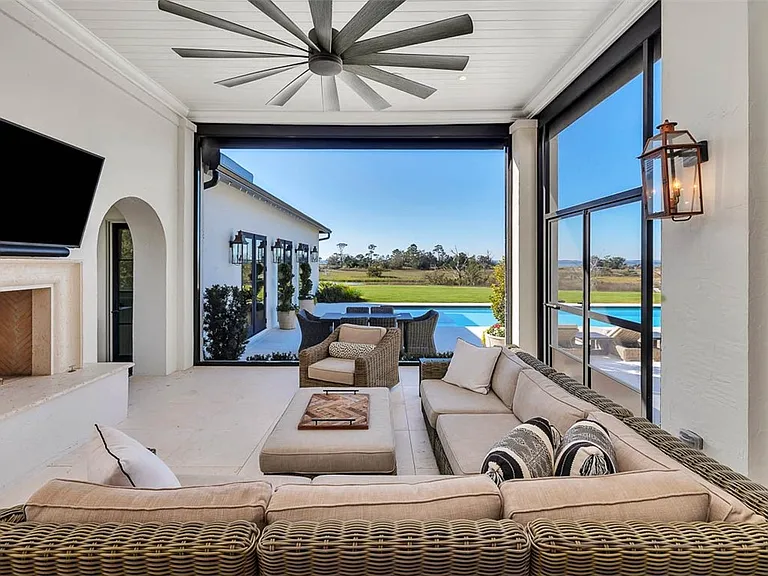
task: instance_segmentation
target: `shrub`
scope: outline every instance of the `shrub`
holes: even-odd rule
[[[297,307],[293,302],[293,298],[295,291],[293,283],[294,276],[291,265],[287,263],[283,263],[278,266],[278,274],[277,299],[278,303],[277,308],[277,312],[289,312],[297,309]]]
[[[292,352],[273,352],[266,354],[255,354],[246,358],[246,362],[264,362],[293,361],[298,361],[298,355]]]
[[[492,312],[494,316],[500,325],[504,327],[506,318],[505,311],[506,300],[505,281],[506,272],[504,258],[499,263],[494,266],[493,271],[493,278],[491,284],[491,293],[490,300]]]
[[[358,289],[351,286],[340,284],[325,282],[321,282],[316,295],[318,302],[323,303],[356,302],[360,302],[364,301],[363,295]]]
[[[375,278],[381,278],[384,270],[382,265],[377,263],[373,263],[368,266],[367,271],[367,276]]]
[[[213,285],[205,290],[203,309],[203,337],[205,357],[209,360],[238,360],[245,350],[247,338],[247,329],[248,315],[251,304],[247,292],[235,286]]]
[[[301,263],[299,266],[299,299],[303,300],[312,298],[313,283],[311,279],[311,274],[312,272],[311,265],[307,263]]]

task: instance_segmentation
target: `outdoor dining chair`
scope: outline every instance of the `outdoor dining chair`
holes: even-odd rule
[[[415,356],[434,357],[437,353],[434,337],[439,316],[438,312],[434,310],[430,310],[421,316],[415,318],[405,325],[406,334],[405,339],[405,354],[408,356]]]
[[[321,320],[320,318],[305,310],[300,310],[297,315],[302,338],[299,351],[306,349],[322,342],[330,335],[333,329],[333,323]]]

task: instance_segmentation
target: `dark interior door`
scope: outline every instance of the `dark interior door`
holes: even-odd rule
[[[112,330],[113,334],[112,343],[112,360],[116,362],[129,362],[133,360],[133,247],[131,234],[127,224],[112,224]]]
[[[266,328],[266,236],[243,232],[243,238],[245,245],[243,250],[245,261],[242,266],[242,272],[241,287],[245,290],[250,290],[250,304],[249,321],[248,336],[255,335]]]

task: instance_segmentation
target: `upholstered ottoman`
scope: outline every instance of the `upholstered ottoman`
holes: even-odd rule
[[[299,429],[298,425],[312,395],[323,392],[323,388],[305,388],[298,390],[267,439],[261,451],[259,459],[261,471],[265,474],[295,474],[309,476],[325,474],[396,474],[395,442],[390,409],[389,388],[362,388],[358,393],[369,395],[369,428],[365,430],[355,429]]]

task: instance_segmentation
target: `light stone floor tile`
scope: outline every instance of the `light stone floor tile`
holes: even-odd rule
[[[160,457],[180,475],[237,476],[251,478],[261,475],[258,458],[261,447],[298,387],[298,369],[294,367],[197,367],[162,377],[135,376],[130,380],[128,418],[117,427],[146,445],[157,449]],[[396,456],[399,474],[433,474],[437,472],[426,435],[418,394],[418,367],[401,367],[401,383],[391,389],[391,403],[396,442]],[[72,449],[11,485],[0,488],[0,506],[9,506],[24,502],[28,496],[50,479],[58,477],[86,479],[85,445]]]

